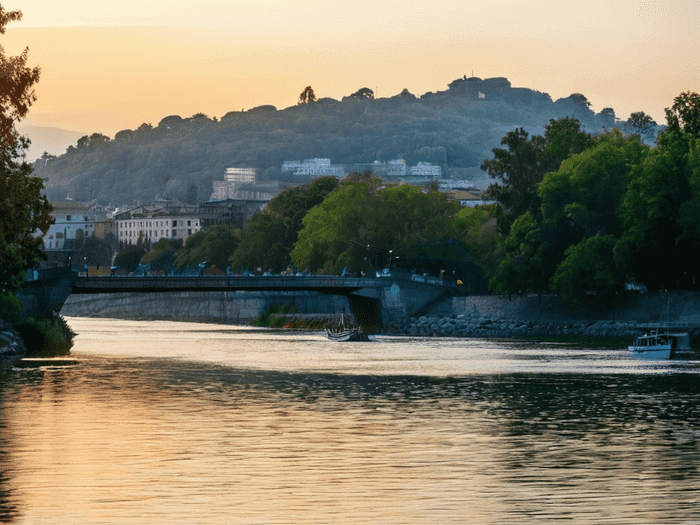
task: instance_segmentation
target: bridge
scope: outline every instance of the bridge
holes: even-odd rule
[[[326,294],[343,295],[348,298],[352,312],[366,326],[377,326],[383,323],[398,323],[407,317],[421,315],[454,291],[454,284],[429,276],[423,276],[401,271],[386,272],[377,277],[346,277],[331,275],[255,276],[203,276],[85,277],[60,269],[41,272],[38,279],[26,282],[19,296],[23,300],[27,313],[35,315],[49,311],[59,312],[69,294],[143,293],[181,292],[287,291],[314,291]]]

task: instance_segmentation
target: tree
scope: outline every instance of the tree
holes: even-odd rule
[[[310,104],[316,100],[316,96],[312,87],[308,85],[302,92],[299,97],[299,104]]]
[[[596,234],[596,235],[568,248],[565,253],[565,259],[558,267],[550,285],[551,289],[569,303],[574,306],[579,305],[590,291],[598,293],[609,294],[621,288],[624,274],[614,262],[613,250],[616,240],[612,235],[606,235]]]
[[[14,127],[15,123],[27,115],[29,108],[36,99],[33,87],[39,80],[40,71],[38,67],[31,68],[26,66],[28,55],[28,47],[19,56],[9,57],[5,55],[4,50],[0,46],[0,148],[17,143],[18,138]],[[21,20],[23,14],[19,11],[6,12],[0,4],[0,34],[4,34],[8,23]]]
[[[290,253],[297,240],[299,231],[302,226],[302,220],[309,210],[323,201],[326,196],[338,187],[338,179],[330,177],[319,177],[307,185],[290,188],[281,192],[270,201],[263,212],[255,214],[249,222],[248,231],[243,235],[239,246],[230,261],[235,272],[243,268],[263,267],[267,270],[284,271],[290,263]]]
[[[679,95],[674,99],[674,103],[671,108],[665,108],[668,129],[674,131],[681,131],[695,136],[700,138],[700,94],[688,91]]]
[[[381,180],[368,175],[357,174],[347,179],[318,206],[310,210],[303,220],[303,227],[291,255],[292,262],[298,267],[339,274],[345,266],[355,273],[389,265],[398,256],[404,260],[418,258],[462,258],[466,253],[461,244],[456,241],[457,233],[454,224],[454,219],[459,207],[457,203],[448,201],[444,194],[433,192],[425,193],[416,186],[381,187]]]
[[[182,250],[182,241],[179,239],[170,239],[162,238],[155,244],[154,244],[150,251],[141,258],[140,264],[151,264],[151,272],[169,271],[174,267],[175,259],[178,251]]]
[[[350,95],[350,97],[355,99],[362,100],[367,100],[374,99],[375,95],[372,89],[366,87],[363,87],[356,92]]]
[[[175,263],[178,268],[189,266],[193,267],[202,262],[207,261],[215,266],[220,270],[225,270],[228,265],[228,261],[232,254],[236,251],[239,241],[238,237],[234,231],[223,225],[217,225],[207,229],[196,233],[187,238],[184,248],[180,252],[175,259]]]
[[[490,177],[501,181],[488,186],[487,195],[496,200],[499,206],[498,213],[499,227],[506,235],[514,220],[522,214],[528,212],[537,220],[541,202],[537,193],[537,189],[545,174],[550,171],[556,171],[563,160],[574,154],[585,150],[592,142],[592,136],[580,130],[580,122],[569,117],[556,120],[552,119],[545,129],[545,135],[529,137],[527,132],[522,128],[518,128],[506,134],[500,142],[508,148],[493,148],[494,158],[483,162],[480,169],[488,172]]]
[[[626,122],[626,125],[634,130],[638,135],[642,136],[647,134],[656,126],[656,122],[648,115],[643,112],[636,112],[632,113]]]
[[[32,176],[32,166],[25,161],[24,152],[30,142],[16,133],[14,123],[26,115],[29,107],[36,98],[32,87],[39,79],[39,68],[26,68],[27,48],[19,57],[6,57],[0,46],[0,293],[16,294],[22,284],[25,270],[37,266],[45,257],[41,249],[43,241],[38,232],[45,235],[52,221],[50,214],[52,208],[47,199],[41,192],[43,185],[42,179]],[[21,11],[6,12],[0,5],[0,33],[4,34],[7,23],[21,19]]]
[[[126,248],[118,253],[114,260],[114,265],[124,269],[128,272],[132,272],[136,270],[142,258],[146,253],[144,249],[139,246],[127,245]]]

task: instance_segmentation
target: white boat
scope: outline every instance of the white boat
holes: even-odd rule
[[[330,340],[346,342],[347,341],[364,342],[369,341],[369,337],[364,333],[361,326],[357,327],[349,326],[346,319],[345,314],[341,314],[338,326],[334,327],[330,327],[326,329],[327,336]]]
[[[673,337],[666,333],[655,330],[637,337],[632,345],[627,348],[636,356],[648,359],[665,360],[671,358],[673,343]]]

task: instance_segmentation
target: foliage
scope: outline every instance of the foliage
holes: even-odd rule
[[[312,87],[308,85],[302,92],[299,97],[299,104],[310,104],[316,100],[316,96]]]
[[[179,269],[188,266],[193,267],[206,260],[220,270],[225,271],[230,257],[234,253],[238,246],[239,242],[239,238],[235,231],[223,225],[215,225],[208,229],[196,233],[187,238],[185,244],[184,248],[180,251],[175,260],[175,264]]]
[[[114,265],[124,269],[128,272],[132,272],[136,270],[142,258],[146,253],[144,249],[140,246],[127,245],[125,248],[118,253],[114,260]]]
[[[277,303],[273,303],[265,312],[255,319],[251,321],[251,325],[261,327],[268,327],[279,328],[283,326],[285,321],[285,314],[295,313],[299,310],[293,302],[290,304],[286,304],[278,305]]]
[[[167,272],[174,268],[176,255],[182,248],[182,241],[179,239],[170,239],[162,238],[141,258],[140,265],[151,264],[151,272],[158,272],[163,271]]]
[[[27,115],[29,108],[37,98],[32,87],[39,81],[40,71],[38,67],[30,68],[26,66],[28,55],[28,47],[20,55],[12,57],[5,56],[4,50],[0,46],[0,148],[4,149],[17,143],[18,138],[14,127],[16,122],[22,119]],[[6,11],[0,4],[0,34],[4,34],[8,23],[21,20],[23,14],[19,11]]]
[[[15,326],[22,339],[27,350],[27,357],[53,357],[69,354],[73,343],[73,339],[76,335],[66,322],[63,317],[57,315],[46,319],[25,318]]]
[[[319,177],[307,185],[289,188],[281,192],[270,201],[263,212],[257,213],[250,219],[247,232],[242,235],[240,244],[230,260],[232,269],[237,272],[244,268],[255,268],[259,267],[276,272],[285,270],[291,262],[289,256],[298,237],[298,233],[302,226],[302,219],[310,209],[321,203],[328,194],[339,186],[336,177]]]
[[[693,135],[700,139],[700,94],[688,91],[675,97],[673,107],[665,109],[668,129],[672,131],[681,131]]]
[[[110,265],[112,261],[113,251],[109,243],[103,240],[98,238],[93,235],[84,240],[82,246],[78,252],[74,255],[74,259],[81,261],[85,260],[89,266],[106,266]]]
[[[401,261],[422,256],[428,258],[461,258],[465,253],[460,243],[455,244],[456,233],[453,220],[458,208],[456,203],[448,201],[443,194],[432,192],[424,193],[417,187],[408,185],[382,188],[380,180],[367,174],[354,174],[345,181],[318,206],[314,208],[304,217],[302,230],[291,254],[292,261],[297,267],[338,274],[346,267],[354,273],[391,265]]]
[[[603,235],[599,233],[594,236],[586,239],[575,245],[570,246],[565,252],[565,258],[557,268],[550,284],[551,289],[572,305],[580,304],[589,292],[609,294],[621,288],[624,274],[614,262],[613,249],[617,239],[611,235]]]
[[[626,122],[627,126],[635,130],[637,134],[641,136],[647,134],[656,126],[656,122],[648,115],[642,111],[632,113]]]
[[[13,295],[5,293],[0,295],[0,319],[12,324],[16,324],[21,318],[21,314],[24,307],[22,301]]]
[[[486,194],[497,201],[499,225],[503,233],[507,234],[513,221],[522,214],[528,212],[534,217],[538,217],[541,201],[536,191],[546,172],[558,169],[561,162],[573,154],[585,150],[592,142],[592,136],[581,131],[579,121],[568,117],[558,120],[551,120],[545,129],[545,135],[530,137],[522,127],[505,134],[500,143],[508,148],[493,148],[494,158],[483,162],[481,169],[488,172],[489,176],[500,181],[490,185]]]
[[[153,126],[145,124],[136,129],[122,130],[110,141],[82,149],[71,146],[66,153],[37,164],[37,174],[47,180],[47,194],[51,200],[64,200],[68,189],[73,198],[80,200],[97,199],[102,203],[146,201],[158,195],[187,200],[193,184],[197,186],[199,199],[208,198],[214,180],[221,180],[226,168],[233,166],[253,166],[268,179],[278,178],[282,161],[314,157],[331,158],[334,164],[351,165],[403,158],[409,166],[421,161],[440,163],[444,173],[454,178],[476,179],[481,160],[492,157],[491,149],[498,146],[505,126],[541,127],[552,119],[572,114],[572,104],[554,103],[548,95],[526,89],[487,91],[487,98],[476,102],[466,99],[459,90],[449,89],[417,97],[405,93],[386,98],[321,98],[300,110],[298,103],[279,111],[273,108],[230,111],[217,121],[203,117],[191,118],[169,115]],[[579,113],[586,116],[586,125],[594,131],[610,125],[607,117]]]
[[[487,281],[493,277],[500,261],[503,257],[497,225],[495,209],[491,207],[465,207],[455,215],[455,225],[458,237],[465,246],[471,260],[481,268]]]
[[[38,81],[39,69],[26,68],[27,50],[17,57],[6,57],[0,46],[0,137],[0,293],[16,293],[22,284],[25,270],[37,266],[45,257],[41,249],[44,240],[36,232],[46,233],[52,221],[50,214],[51,207],[46,197],[42,195],[43,181],[37,177],[32,177],[32,167],[24,160],[24,151],[28,146],[28,141],[17,134],[14,127],[15,121],[25,116],[35,96],[31,86]],[[0,33],[4,33],[7,23],[22,19],[19,11],[6,12],[0,5]]]
[[[652,289],[671,287],[676,288],[696,275],[697,236],[693,233],[695,226],[687,220],[697,214],[697,189],[694,193],[691,182],[697,169],[691,162],[691,154],[698,142],[693,136],[669,129],[659,135],[658,144],[631,172],[630,180],[618,213],[625,230],[615,248],[615,261],[620,267],[625,268],[631,277]]]
[[[650,148],[642,145],[638,136],[623,137],[617,129],[611,133],[602,135],[592,142],[590,148],[563,161],[558,170],[546,174],[538,189],[538,194],[541,204],[538,216],[528,212],[517,218],[503,242],[504,255],[491,282],[492,287],[500,292],[533,291],[543,291],[551,289],[551,280],[566,257],[567,249],[595,235],[612,235],[616,240],[622,231],[622,225],[616,213],[626,191],[631,169],[643,159]]]

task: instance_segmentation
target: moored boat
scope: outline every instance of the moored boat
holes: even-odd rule
[[[356,327],[348,325],[345,314],[341,314],[338,326],[325,328],[327,336],[330,340],[346,342],[346,341],[363,342],[369,341],[369,337],[364,333],[361,326]]]
[[[665,360],[671,358],[673,343],[673,337],[659,330],[655,330],[637,337],[632,345],[627,348],[636,356],[651,359]]]

